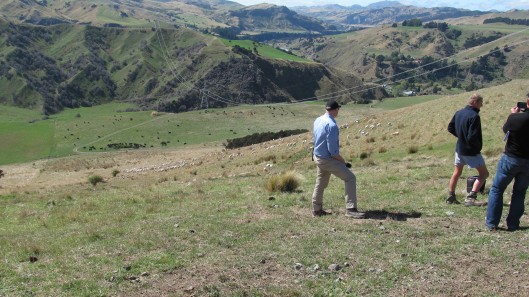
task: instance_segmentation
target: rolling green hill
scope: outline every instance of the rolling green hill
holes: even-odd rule
[[[75,1],[55,0],[22,1],[6,0],[0,4],[0,11],[5,19],[15,23],[26,23],[38,25],[51,25],[63,23],[78,24],[88,24],[100,27],[154,28],[156,22],[160,22],[163,27],[187,27],[205,31],[215,28],[230,28],[240,33],[251,34],[258,34],[263,31],[286,32],[321,32],[326,29],[320,21],[298,14],[284,6],[264,5],[245,6],[232,1],[201,0],[197,1],[158,1],[154,0],[144,1],[113,1],[103,0],[91,1],[81,0]]]
[[[133,102],[139,109],[172,112],[192,110],[206,104],[217,107],[247,103],[294,102],[360,86],[360,81],[373,83],[374,89],[344,94],[338,100],[345,102],[368,102],[391,94],[398,96],[407,89],[422,94],[453,94],[505,82],[510,79],[528,77],[529,71],[521,61],[525,53],[523,42],[526,32],[504,38],[519,31],[524,27],[498,24],[476,25],[453,25],[447,30],[400,26],[371,28],[350,33],[329,36],[317,35],[326,30],[322,24],[300,16],[284,7],[265,5],[245,7],[229,1],[136,1],[120,3],[52,0],[46,1],[5,1],[0,6],[7,21],[0,24],[0,104],[23,107],[41,111],[45,114],[53,114],[65,108],[96,105],[113,101]],[[271,46],[253,42],[222,39],[215,35],[253,34],[257,31],[285,34],[314,32],[315,36],[268,42]],[[382,84],[393,86],[385,89],[375,87]]]
[[[350,75],[330,70],[320,64],[310,63],[293,55],[261,44],[253,43],[249,48],[188,29],[155,28],[151,29],[111,28],[64,24],[51,27],[38,27],[0,23],[0,30],[2,34],[0,46],[0,103],[39,110],[46,114],[53,114],[65,108],[91,106],[116,100],[133,102],[142,109],[176,112],[191,110],[200,107],[202,99],[207,98],[211,107],[219,107],[244,103],[290,102],[336,91],[352,84],[358,84],[360,80]],[[345,95],[341,101],[356,101],[362,98],[362,94]]]
[[[483,25],[453,25],[445,23],[447,27],[442,30],[421,27],[400,26],[387,26],[372,28],[331,36],[298,39],[287,42],[275,41],[274,45],[291,49],[294,53],[320,62],[330,67],[343,70],[363,78],[366,83],[372,81],[382,84],[395,84],[399,87],[429,94],[433,93],[433,84],[439,85],[436,91],[443,90],[443,94],[450,94],[452,89],[469,90],[502,83],[515,78],[526,78],[528,74],[526,64],[520,62],[527,53],[526,45],[529,32],[525,26],[496,23]]]

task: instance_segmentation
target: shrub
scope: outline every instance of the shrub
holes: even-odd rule
[[[276,175],[269,178],[266,184],[266,189],[270,192],[294,192],[298,188],[301,183],[301,180],[297,173],[293,171],[289,171],[280,175]]]
[[[102,176],[97,175],[93,175],[88,178],[88,179],[91,184],[95,186],[97,184],[104,181]]]
[[[278,132],[269,132],[257,133],[239,138],[233,139],[227,139],[227,143],[224,145],[228,149],[233,149],[260,143],[272,140],[277,139],[308,132],[308,130],[304,129],[297,129],[293,130],[282,130]]]
[[[412,146],[408,147],[408,152],[409,154],[413,154],[418,152],[418,147],[416,146]]]
[[[362,160],[367,158],[371,155],[367,152],[362,152],[359,156],[360,159]]]

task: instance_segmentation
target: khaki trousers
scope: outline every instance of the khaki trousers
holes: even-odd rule
[[[317,174],[315,186],[312,198],[313,208],[314,211],[320,211],[323,207],[323,194],[326,187],[328,186],[331,175],[332,174],[343,180],[345,185],[345,196],[346,208],[357,208],[356,181],[356,177],[350,169],[346,167],[344,163],[334,159],[322,159],[314,156],[314,160],[317,166]]]

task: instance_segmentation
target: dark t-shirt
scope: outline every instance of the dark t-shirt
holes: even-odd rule
[[[509,116],[506,122],[503,127],[503,131],[509,134],[507,138],[507,142],[505,148],[505,154],[514,157],[529,159],[529,112],[523,112],[519,113],[514,113]]]

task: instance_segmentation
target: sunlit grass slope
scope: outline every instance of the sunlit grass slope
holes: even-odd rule
[[[454,296],[519,295],[521,288],[529,286],[527,216],[522,217],[523,230],[516,232],[487,232],[484,226],[485,208],[445,204],[444,200],[452,168],[455,139],[445,129],[454,112],[465,105],[470,93],[436,99],[396,109],[390,101],[372,106],[344,105],[337,120],[342,127],[340,136],[344,156],[353,163],[353,171],[357,177],[359,208],[368,212],[368,220],[352,220],[344,216],[343,182],[333,177],[325,193],[324,207],[334,214],[320,219],[311,217],[311,197],[317,168],[310,159],[311,133],[307,133],[234,150],[200,144],[190,147],[179,146],[169,149],[85,154],[25,164],[4,165],[5,177],[0,180],[0,271],[2,296],[187,296]],[[203,137],[216,126],[236,129],[254,117],[252,129],[273,130],[284,126],[283,121],[309,128],[314,118],[323,113],[323,105],[311,104],[230,108],[225,110],[189,113],[193,117],[210,119],[202,123]],[[526,82],[521,80],[480,91],[486,101],[481,113],[484,138],[484,154],[492,176],[503,146],[501,127],[511,107],[528,92]],[[94,135],[101,134],[115,114],[115,105],[97,118],[88,111],[80,110],[61,114],[62,119],[101,122],[87,126]],[[265,188],[266,180],[287,171],[296,173],[300,179],[299,189],[290,193],[268,192]],[[156,126],[150,115],[130,113],[118,125],[126,121]],[[173,129],[182,119],[178,114],[168,116]],[[76,126],[63,121],[57,117],[57,130]],[[94,186],[87,179],[98,174],[105,181]],[[462,178],[457,193],[460,201],[466,186]],[[282,107],[297,115],[277,116]],[[235,123],[221,123],[233,117]],[[167,131],[159,127],[149,132]],[[465,168],[465,175],[474,174]],[[230,115],[222,119],[224,111]]]

